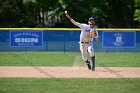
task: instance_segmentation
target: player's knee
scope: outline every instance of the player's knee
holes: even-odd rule
[[[86,55],[82,55],[82,57],[83,61],[87,61],[87,56]]]
[[[96,54],[94,54],[94,50],[91,46],[89,47],[88,48],[88,52],[90,53],[90,57],[92,57]]]
[[[96,55],[94,53],[90,53],[90,57],[94,57]]]
[[[93,52],[91,51],[93,51],[91,46],[88,47],[88,52],[91,53]]]

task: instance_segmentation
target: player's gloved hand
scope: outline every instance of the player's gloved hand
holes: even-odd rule
[[[94,38],[95,36],[96,42],[97,43],[98,43],[98,39],[97,34],[95,30],[91,29],[89,35],[90,33],[90,38]]]
[[[90,37],[93,38],[91,37],[96,37],[97,35],[96,31],[92,29],[91,29],[89,33]]]

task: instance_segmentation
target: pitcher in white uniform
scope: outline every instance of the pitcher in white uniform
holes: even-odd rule
[[[65,13],[67,18],[75,25],[81,28],[82,30],[81,29],[80,39],[80,43],[79,41],[80,45],[80,50],[82,55],[82,59],[85,61],[87,65],[89,70],[95,71],[95,56],[93,44],[93,40],[94,38],[96,39],[96,43],[98,43],[98,33],[96,29],[95,27],[94,29],[94,23],[95,25],[94,18],[92,17],[90,17],[88,21],[88,25],[86,24],[82,24],[78,22],[77,22],[71,18],[71,17],[67,12]],[[90,61],[88,59],[88,53],[86,52],[89,52],[92,62],[92,64],[90,64]]]

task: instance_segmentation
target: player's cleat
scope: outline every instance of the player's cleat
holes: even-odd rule
[[[95,71],[95,67],[91,67],[91,71]]]
[[[89,70],[91,70],[90,60],[89,62],[88,60],[84,62],[88,63],[87,64]]]
[[[91,70],[91,65],[89,64],[87,64],[89,70]]]

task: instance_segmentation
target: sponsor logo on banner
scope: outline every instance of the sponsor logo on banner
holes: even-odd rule
[[[123,38],[123,34],[117,33],[115,34],[114,35],[115,39],[114,44],[116,46],[120,46],[124,44]]]
[[[104,48],[135,48],[136,42],[136,32],[120,32],[122,31],[116,32],[105,32],[107,31],[103,32],[102,44]]]
[[[32,31],[23,30],[19,31],[10,31],[10,46],[13,47],[41,47],[43,44],[43,31]]]

